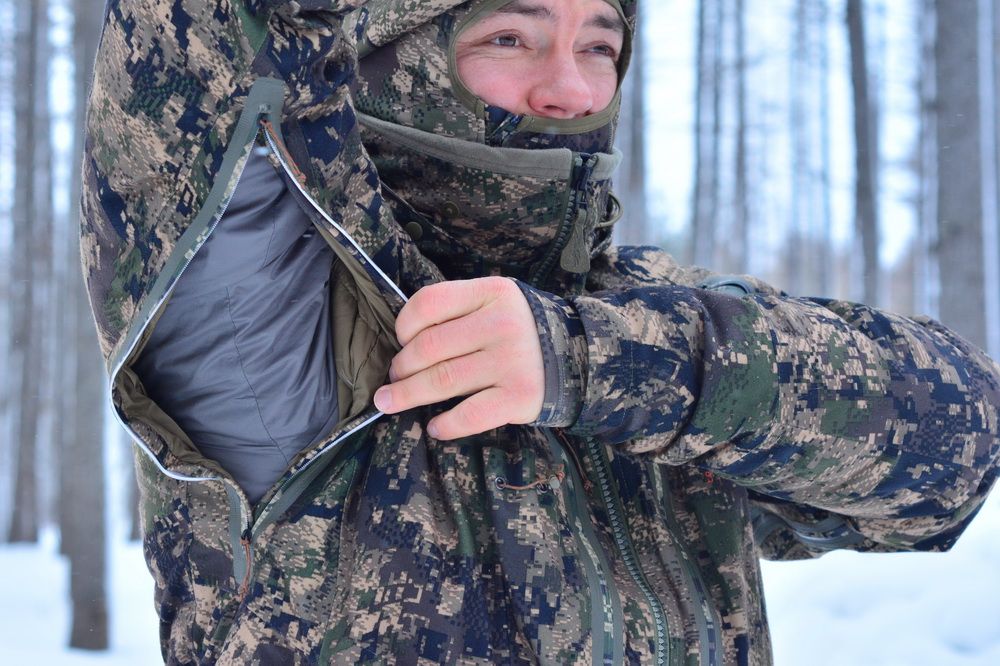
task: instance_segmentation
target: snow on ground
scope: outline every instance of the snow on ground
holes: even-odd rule
[[[833,553],[813,562],[764,563],[765,584],[777,666],[997,666],[1000,662],[1000,492],[995,494],[950,554],[859,555],[854,553]],[[152,584],[138,545],[119,542],[110,550],[110,575],[112,651],[98,655],[64,649],[69,630],[67,565],[56,555],[57,535],[47,531],[39,547],[0,547],[0,665],[43,664],[50,666],[82,666],[91,664],[134,666],[161,663],[157,645],[157,627],[152,602]]]
[[[56,532],[46,531],[38,547],[20,546],[2,546],[0,552],[0,664],[14,666],[37,664],[48,666],[83,666],[94,664],[105,666],[143,666],[163,663],[158,646],[158,631],[152,596],[152,580],[143,561],[140,544],[119,542],[109,551],[109,576],[111,651],[102,653],[66,649],[70,628],[68,597],[68,563],[57,554],[58,538]]]
[[[813,561],[764,563],[764,582],[777,666],[1000,666],[1000,492],[995,491],[955,547],[947,554],[866,554],[835,552]]]

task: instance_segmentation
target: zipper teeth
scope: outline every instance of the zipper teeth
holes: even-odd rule
[[[675,513],[670,493],[670,484],[664,480],[665,475],[658,472],[653,474],[654,493],[657,498],[657,517],[664,522],[672,536],[672,542],[677,554],[677,562],[682,580],[687,580],[683,584],[690,586],[696,596],[692,601],[692,605],[698,607],[694,614],[700,636],[704,634],[704,640],[699,642],[700,663],[704,666],[718,666],[718,644],[716,631],[721,622],[717,622],[707,595],[705,584],[698,570],[689,557],[689,550],[680,536],[673,537],[675,530],[679,536],[680,531],[673,517]],[[682,579],[686,573],[688,579]]]
[[[718,652],[717,627],[721,626],[721,621],[716,623],[716,618],[712,611],[713,606],[709,600],[704,581],[698,569],[688,556],[688,551],[681,538],[676,538],[674,543],[678,552],[678,563],[682,570],[687,572],[694,590],[697,595],[697,606],[700,613],[697,617],[699,624],[699,632],[704,628],[705,638],[705,644],[701,646],[701,651],[702,662],[710,666],[717,666]],[[656,492],[662,496],[666,511],[671,515],[676,515],[673,508],[669,485],[661,474],[655,474],[654,479],[657,488]]]
[[[605,645],[604,653],[601,657],[603,663],[609,664],[607,653],[610,651],[612,661],[615,653],[614,638],[614,600],[612,596],[611,582],[597,553],[596,549],[601,546],[597,543],[591,543],[590,532],[583,527],[582,521],[590,519],[580,507],[581,497],[585,497],[592,488],[579,458],[561,429],[553,429],[561,446],[564,457],[570,457],[569,465],[577,474],[569,473],[574,483],[573,503],[577,508],[577,519],[580,523],[580,529],[577,536],[591,562],[598,580],[603,600],[602,607],[606,632],[611,635],[611,643]],[[574,488],[578,482],[581,488]],[[594,659],[598,658],[595,652]]]
[[[618,512],[618,504],[611,488],[609,473],[597,444],[593,439],[587,439],[587,445],[597,464],[598,483],[606,506],[613,533],[627,570],[646,598],[651,607],[656,630],[656,663],[662,666],[667,663],[666,620],[663,608],[638,565],[633,547],[626,532],[622,519]]]
[[[530,281],[534,284],[539,285],[546,279],[563,251],[575,224],[581,196],[585,191],[597,159],[595,155],[583,159],[579,165],[574,165],[574,169],[582,169],[574,177],[576,181],[567,205],[567,210],[553,243],[551,251]]]
[[[348,431],[335,438],[315,454],[313,458],[302,467],[296,471],[296,475],[300,474],[310,467],[326,453],[359,430],[365,427],[384,416],[383,412],[377,411],[362,422],[357,424]],[[266,508],[250,526],[251,534],[255,533],[264,518],[268,516]],[[271,504],[281,497],[283,493],[277,492],[267,504]]]
[[[295,173],[297,169],[286,159],[283,147],[277,140],[273,126],[264,119],[259,119],[259,124],[269,148],[276,158],[290,181],[309,204],[325,221],[340,233],[401,299],[404,303],[409,300],[401,290],[381,269],[345,229],[334,221],[330,215],[310,196]],[[365,427],[384,416],[383,411],[377,411],[366,419],[324,446],[310,461],[297,471],[297,475],[307,469],[327,452],[360,429]],[[261,524],[261,520],[267,515],[265,510],[251,526],[252,532]],[[278,492],[268,503],[272,503],[282,495]]]
[[[294,171],[286,159],[273,133],[273,129],[268,129],[267,125],[263,123],[264,134],[270,148],[277,158],[279,162],[291,181],[299,192],[322,217],[326,222],[344,236],[347,240],[362,257],[404,302],[408,302],[408,298],[402,291],[381,269],[345,229],[336,222],[332,218],[322,207],[318,205],[295,175]]]
[[[206,476],[198,477],[179,474],[166,468],[153,453],[146,443],[121,416],[117,408],[113,406],[112,411],[117,421],[123,427],[163,474],[175,480],[191,482],[218,481],[223,481],[223,477],[213,476]],[[213,219],[202,245],[204,244],[227,211],[236,189],[243,175],[250,154],[248,151],[238,168],[234,173],[228,184],[230,195],[222,202]],[[170,288],[163,295],[152,310],[150,316],[143,324],[140,330],[144,332],[152,320],[172,293],[181,277],[193,259],[194,253],[191,258],[184,262],[177,274]],[[109,390],[113,391],[115,381],[127,359],[131,357],[143,336],[141,332],[135,338],[126,353],[122,354],[120,363],[112,370],[109,376]],[[252,146],[254,142],[250,142],[247,146]]]

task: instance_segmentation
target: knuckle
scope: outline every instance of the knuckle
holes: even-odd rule
[[[418,317],[425,319],[433,315],[441,301],[439,283],[421,288],[411,299],[410,304]]]
[[[423,359],[428,360],[436,358],[438,352],[442,347],[442,337],[438,327],[432,327],[422,331],[414,341],[416,347],[415,352]]]
[[[409,408],[413,404],[411,401],[411,392],[409,382],[403,382],[395,383],[392,388],[393,406],[394,411],[397,411]]]
[[[404,378],[408,377],[414,373],[415,364],[411,354],[405,346],[401,352],[392,360],[390,367],[391,371],[399,378]]]
[[[504,287],[503,283],[510,282],[506,278],[495,276],[488,276],[476,280],[476,288],[480,293],[483,300],[492,300],[496,298],[501,294]]]
[[[534,395],[541,387],[541,383],[531,378],[525,377],[521,377],[509,383],[509,389],[512,395],[512,400],[524,400],[530,396]]]
[[[509,312],[504,311],[498,314],[493,322],[494,332],[504,337],[514,337],[521,333],[522,329],[521,322]]]
[[[443,362],[436,365],[431,369],[430,376],[430,381],[433,388],[442,391],[448,391],[454,388],[457,382],[456,370],[453,363],[448,362]]]
[[[491,403],[483,400],[467,400],[458,406],[456,416],[466,430],[473,431],[477,431],[487,426],[491,417],[495,416],[494,411],[491,407]]]

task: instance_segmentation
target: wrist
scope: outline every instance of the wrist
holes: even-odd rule
[[[542,407],[538,417],[531,425],[549,427],[570,427],[577,419],[581,410],[586,389],[587,346],[585,333],[580,319],[572,305],[566,300],[554,295],[534,288],[522,282],[514,280],[526,298],[535,321],[543,358],[545,388]]]

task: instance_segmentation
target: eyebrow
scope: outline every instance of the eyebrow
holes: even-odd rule
[[[525,0],[515,0],[495,10],[500,14],[515,14],[533,18],[538,18],[550,21],[555,20],[551,10],[545,6],[532,4]],[[624,35],[625,31],[625,26],[620,16],[616,13],[614,19],[602,14],[595,15],[586,21],[585,26],[608,30]]]

